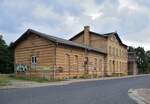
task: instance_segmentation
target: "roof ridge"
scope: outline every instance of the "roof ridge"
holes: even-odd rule
[[[105,35],[104,36],[108,34],[108,35],[117,33],[118,32],[113,32],[103,33],[103,34],[92,31],[89,32],[94,33],[101,35]]]

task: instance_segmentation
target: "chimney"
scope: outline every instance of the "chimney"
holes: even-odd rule
[[[90,45],[90,26],[84,26],[84,44],[88,46]]]

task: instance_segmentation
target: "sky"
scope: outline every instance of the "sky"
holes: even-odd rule
[[[90,30],[101,34],[106,33],[113,32],[117,32],[124,43],[130,46],[138,47],[139,46],[143,47],[147,50],[150,50],[150,0],[0,0],[0,34],[2,34],[7,43],[13,42],[25,32],[29,28],[51,35],[63,38],[68,39],[83,30],[83,27],[87,25],[90,26]]]

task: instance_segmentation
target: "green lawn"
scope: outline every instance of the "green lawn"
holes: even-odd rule
[[[41,83],[44,82],[49,82],[49,80],[45,78],[31,77],[20,76],[10,75],[9,78],[17,80],[32,81],[39,82]]]
[[[3,74],[5,75],[0,74],[0,86],[3,86],[10,85],[10,78],[8,76],[8,75]]]
[[[21,76],[9,75],[9,78],[17,80],[22,80],[29,81],[33,81],[42,83],[47,82],[54,82],[61,81],[65,81],[65,79],[50,79],[46,78],[42,77],[44,78],[36,77],[29,77]]]
[[[0,86],[2,86],[11,85],[11,81],[14,80],[30,81],[39,82],[39,83],[50,82],[64,81],[67,79],[49,79],[45,78],[33,77],[17,76],[16,76],[13,74],[0,74]]]

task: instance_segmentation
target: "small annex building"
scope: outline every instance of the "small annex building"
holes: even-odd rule
[[[97,76],[110,76],[114,74],[119,75],[127,75],[128,73],[128,56],[127,47],[121,40],[117,33],[115,32],[105,34],[101,34],[90,31],[90,27],[89,26],[85,26],[83,31],[82,31],[70,39],[68,40],[56,37],[49,35],[30,29],[29,29],[18,39],[14,42],[15,52],[15,70],[17,74],[43,77],[43,76],[50,77],[78,77],[82,76],[86,74],[92,77]]]

